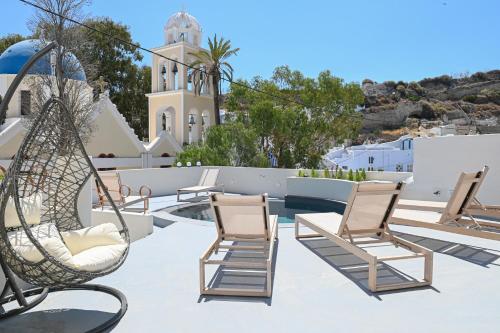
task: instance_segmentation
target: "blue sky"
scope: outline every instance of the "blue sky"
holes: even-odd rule
[[[315,76],[321,71],[327,69],[348,81],[359,81],[367,77],[380,82],[387,80],[415,80],[438,75],[491,70],[500,68],[500,45],[499,41],[500,25],[500,0],[332,0],[328,1],[258,0],[249,1],[223,0],[190,1],[146,0],[94,0],[88,11],[92,16],[107,16],[130,27],[134,40],[148,48],[163,45],[163,26],[170,15],[183,8],[196,17],[203,27],[204,39],[217,33],[231,40],[234,46],[241,48],[240,54],[233,59],[236,77],[250,78],[256,75],[268,78],[276,66],[286,64],[311,76]],[[0,35],[11,33],[28,33],[26,22],[34,11],[16,0],[2,0],[2,10],[0,14]],[[151,57],[145,56],[145,62],[149,64]]]

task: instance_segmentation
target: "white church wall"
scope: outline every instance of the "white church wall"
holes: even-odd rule
[[[98,114],[94,119],[94,123],[96,128],[92,136],[86,145],[86,149],[89,154],[93,156],[98,156],[102,153],[108,154],[111,153],[117,157],[128,158],[139,158],[145,150],[138,138],[133,134],[131,129],[121,114],[116,110],[116,106],[112,104],[108,97],[100,97],[102,98],[96,106]]]

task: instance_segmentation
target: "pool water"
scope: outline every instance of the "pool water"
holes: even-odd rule
[[[278,223],[294,223],[295,214],[297,214],[328,212],[335,212],[342,214],[345,207],[345,203],[330,200],[304,197],[288,196],[283,200],[269,200],[270,215],[278,215]],[[202,203],[185,207],[182,207],[170,212],[170,214],[186,218],[207,221],[213,221],[213,214],[209,203]]]

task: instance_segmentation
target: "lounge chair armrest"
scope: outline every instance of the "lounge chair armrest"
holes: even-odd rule
[[[139,190],[139,195],[144,198],[150,198],[152,194],[152,190],[147,186],[146,185],[142,185]]]
[[[127,197],[131,195],[132,193],[132,191],[130,187],[126,185],[121,185],[120,188],[120,192],[123,197]],[[125,189],[126,192],[125,193],[123,189]]]

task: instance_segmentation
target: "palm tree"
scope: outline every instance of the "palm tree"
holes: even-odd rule
[[[189,65],[197,68],[200,66],[205,66],[206,73],[200,73],[200,75],[204,74],[208,74],[207,81],[211,76],[214,91],[213,92],[215,117],[216,124],[220,126],[220,92],[219,85],[221,80],[224,79],[232,81],[233,69],[231,65],[226,61],[231,55],[236,55],[240,48],[232,49],[230,40],[225,40],[221,36],[220,40],[217,39],[217,35],[215,35],[213,41],[208,37],[209,50],[201,50],[194,53],[189,53],[197,59]]]

